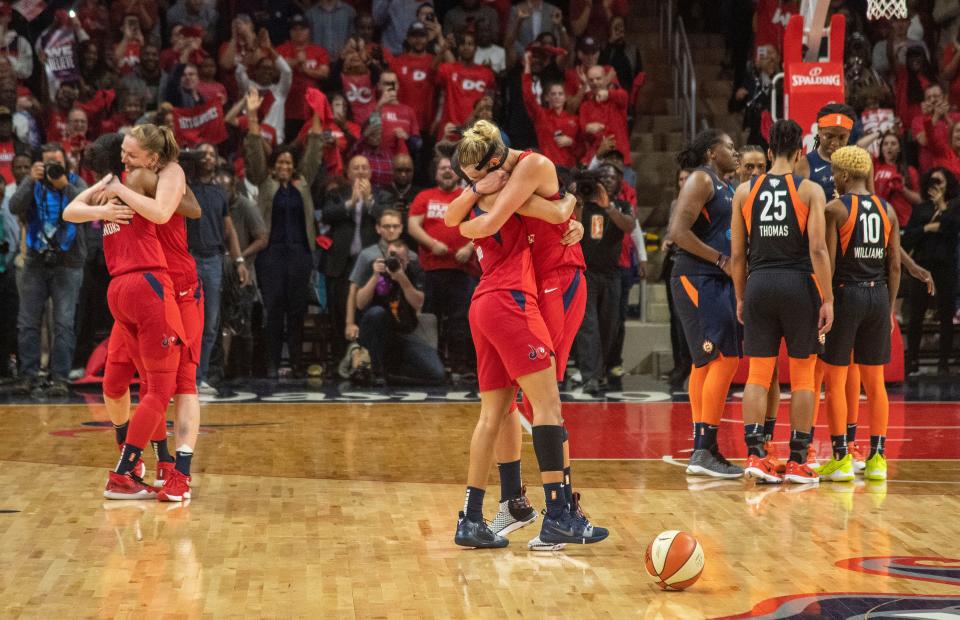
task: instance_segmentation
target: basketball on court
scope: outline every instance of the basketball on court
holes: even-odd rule
[[[669,530],[661,533],[647,546],[645,557],[645,567],[647,572],[656,582],[659,587],[665,590],[683,591],[698,581],[702,573],[705,561],[703,548],[695,537],[687,532],[676,530]]]

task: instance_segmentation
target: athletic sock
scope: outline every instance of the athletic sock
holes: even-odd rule
[[[871,458],[878,453],[883,457],[885,453],[885,447],[886,435],[870,435],[870,456]]]
[[[501,493],[500,502],[514,499],[520,496],[522,484],[521,471],[521,461],[517,460],[512,462],[502,463],[498,463],[498,468],[500,479]]]
[[[568,466],[563,469],[564,479],[564,491],[567,505],[572,508],[573,496],[573,492],[571,472],[571,467]]]
[[[163,439],[164,440],[151,440],[151,443],[157,462],[174,462],[174,458],[169,451],[167,440]]]
[[[563,483],[547,483],[543,485],[545,494],[546,504],[547,516],[551,518],[557,518],[567,507],[567,501]]]
[[[847,424],[846,437],[848,445],[852,444],[856,441],[856,437],[858,424],[853,422],[852,424]]]
[[[812,440],[812,433],[806,433],[794,430],[791,434],[790,444],[790,453],[789,460],[801,464],[806,462],[807,452],[809,446]]]
[[[771,442],[773,437],[777,420],[776,418],[769,418],[765,420],[763,427],[764,437],[765,442]]]
[[[847,456],[848,452],[847,436],[842,434],[840,435],[831,435],[831,439],[834,457],[835,459],[840,460]]]
[[[695,422],[694,425],[694,448],[695,450],[703,448],[703,431],[705,424],[701,422]]]
[[[136,463],[140,460],[142,453],[141,449],[129,444],[124,444],[122,453],[115,470],[119,474],[126,474],[132,471]]]
[[[125,422],[120,425],[114,425],[115,434],[116,440],[117,445],[122,447],[126,443],[126,439],[129,422]]]
[[[467,519],[475,523],[480,523],[483,521],[482,508],[485,490],[467,486],[464,507],[464,513]]]
[[[763,458],[767,455],[763,445],[764,441],[763,428],[762,424],[744,424],[744,434],[745,440],[748,450],[748,456],[756,456]]]
[[[810,440],[812,442],[814,438],[815,434],[815,426],[811,426],[809,434]]]
[[[716,453],[717,450],[717,440],[718,426],[705,423],[702,423],[702,428],[701,449],[706,449]]]
[[[193,450],[188,445],[184,444],[177,448],[175,460],[175,469],[185,476],[190,477],[191,463],[193,455]]]

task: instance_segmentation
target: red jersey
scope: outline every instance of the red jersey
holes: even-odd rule
[[[440,256],[436,255],[426,247],[422,247],[418,255],[421,265],[425,271],[444,269],[465,270],[465,265],[456,262],[455,253],[471,240],[461,236],[457,227],[449,227],[445,225],[444,220],[449,204],[461,194],[462,188],[456,188],[451,192],[445,192],[437,187],[419,192],[410,205],[408,216],[423,216],[422,226],[427,234],[445,244],[449,250],[447,254]]]
[[[398,100],[412,108],[416,112],[418,125],[422,128],[428,128],[434,119],[436,110],[436,71],[433,67],[434,56],[427,54],[422,55],[402,54],[391,59],[390,68],[398,75]]]
[[[198,279],[195,260],[188,251],[185,218],[181,215],[175,213],[166,224],[157,227],[157,235],[168,266],[168,272],[176,293],[187,290],[196,285]]]
[[[474,292],[473,300],[488,292],[500,290],[516,291],[537,297],[537,284],[533,268],[531,252],[527,237],[527,230],[522,217],[513,213],[499,231],[488,237],[475,239],[476,253],[483,272],[479,284]],[[481,209],[475,205],[472,212],[473,218],[484,213]]]
[[[460,63],[445,63],[440,65],[437,75],[437,82],[444,96],[444,104],[443,113],[438,131],[438,136],[443,137],[443,127],[448,123],[453,123],[458,126],[463,125],[473,112],[473,108],[476,103],[484,94],[488,88],[492,88],[495,84],[495,75],[489,67],[482,65],[464,65]]]
[[[139,66],[141,50],[141,44],[135,41],[130,41],[126,47],[124,55],[116,58],[118,73],[122,76],[130,75]],[[119,43],[114,47],[115,57],[119,47]]]
[[[113,277],[140,271],[167,270],[167,263],[157,233],[157,225],[136,213],[129,224],[118,224],[111,222],[103,222],[102,229],[103,250],[109,274]]]
[[[12,162],[16,154],[13,141],[11,140],[4,142],[0,142],[0,174],[8,185],[14,183],[15,181],[12,171]]]
[[[353,116],[353,120],[361,125],[367,120],[376,109],[377,101],[369,72],[361,75],[341,74],[341,80],[344,94],[349,103]]]
[[[405,154],[409,152],[407,147],[406,140],[398,138],[394,130],[399,128],[405,132],[408,137],[420,135],[420,126],[413,108],[403,103],[389,104],[382,106],[381,111],[382,135],[381,148],[392,156],[399,154]]]
[[[315,70],[324,65],[329,65],[329,57],[324,47],[318,45],[308,44],[298,48],[289,41],[275,48],[277,52],[288,61],[296,59],[299,52],[303,50],[305,61],[294,69],[291,87],[286,100],[286,117],[303,121],[312,117],[312,110],[307,103],[305,97],[307,87],[318,87],[316,81],[305,74],[303,68]]]
[[[795,0],[759,0],[756,7],[755,14],[756,25],[754,39],[754,49],[766,45],[773,45],[782,56],[783,48],[783,41],[785,29],[792,15],[799,13],[799,3]]]
[[[628,93],[622,89],[610,89],[608,99],[603,102],[598,102],[593,93],[588,93],[583,100],[579,112],[580,125],[586,147],[582,159],[583,163],[589,163],[595,154],[603,137],[607,135],[613,135],[615,140],[615,147],[624,155],[625,165],[631,165],[630,150],[630,144],[627,128],[627,115]],[[606,126],[602,131],[592,134],[587,133],[586,129],[588,125],[595,122],[601,123]]]
[[[525,106],[535,128],[539,147],[543,154],[557,165],[574,169],[577,165],[577,150],[580,145],[580,133],[578,117],[565,111],[558,112],[542,107],[533,89],[532,75],[524,73],[522,77],[522,94]],[[559,146],[554,139],[559,135],[567,136],[573,141],[571,145],[564,147]]]
[[[552,224],[540,219],[523,217],[528,234],[528,239],[531,244],[533,266],[538,287],[547,276],[553,273],[564,269],[575,268],[585,269],[585,259],[582,251],[581,244],[564,245],[561,240],[568,227],[568,222],[561,224]]]

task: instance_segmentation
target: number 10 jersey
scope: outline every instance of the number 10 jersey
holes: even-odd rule
[[[808,206],[800,199],[796,187],[802,179],[792,174],[782,175],[765,174],[751,180],[751,190],[742,208],[749,241],[749,272],[770,269],[794,271],[812,273],[807,232]]]

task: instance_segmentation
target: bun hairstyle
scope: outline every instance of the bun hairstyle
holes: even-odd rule
[[[870,173],[872,166],[871,155],[864,149],[857,146],[846,146],[838,149],[831,155],[831,162],[834,169],[845,172],[855,179],[865,179]]]
[[[797,122],[792,120],[781,120],[775,122],[770,129],[769,140],[769,147],[772,152],[774,157],[789,157],[802,148],[803,130]]]
[[[134,127],[130,132],[130,136],[136,139],[142,148],[159,156],[159,162],[161,167],[171,162],[175,162],[179,155],[179,149],[173,131],[169,127],[150,124],[142,124]]]
[[[464,131],[463,136],[457,144],[456,160],[459,167],[475,166],[484,167],[493,156],[501,154],[501,161],[506,158],[503,154],[507,149],[503,142],[499,128],[492,122],[485,120],[478,120],[471,127]]]
[[[113,174],[119,177],[123,171],[122,155],[121,148],[124,137],[121,133],[111,133],[102,135],[85,147],[82,157],[82,167],[92,171],[102,176]]]
[[[723,138],[726,134],[721,130],[713,128],[700,132],[687,147],[678,154],[676,159],[680,167],[692,169],[705,165],[707,162],[707,152],[716,145],[720,144]]]

